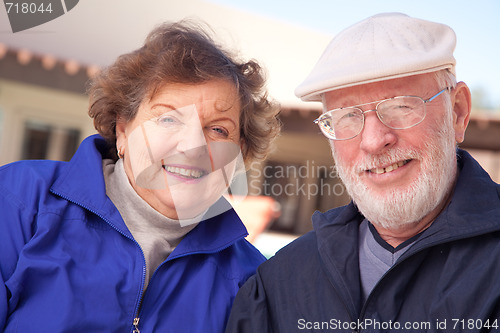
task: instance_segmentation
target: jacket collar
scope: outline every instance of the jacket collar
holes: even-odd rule
[[[85,139],[81,144],[71,160],[62,167],[59,175],[51,187],[52,192],[68,200],[81,206],[107,220],[112,221],[117,220],[117,213],[116,209],[109,199],[106,194],[102,162],[109,148],[104,139],[98,135],[94,135]]]
[[[106,158],[109,147],[103,138],[98,135],[93,135],[84,140],[71,160],[63,167],[51,189],[53,193],[86,209],[99,216],[115,229],[129,238],[133,238],[116,208],[106,194],[102,161]],[[221,214],[200,222],[197,227],[187,234],[171,255],[180,256],[184,254],[217,252],[229,246],[247,235],[247,230],[235,212],[222,197],[216,205],[227,205]]]
[[[490,176],[468,152],[459,149],[457,154],[459,174],[450,203],[423,234],[423,238],[412,248],[412,252],[416,251],[431,244],[452,241],[476,236],[500,230],[500,186],[491,180]]]
[[[169,260],[177,258],[186,255],[200,253],[212,253],[219,252],[227,248],[239,240],[242,239],[248,235],[246,228],[234,210],[223,197],[214,205],[227,205],[224,212],[218,215],[202,220],[181,242],[172,253],[169,257]]]
[[[352,315],[353,321],[356,313],[357,315],[361,308],[361,293],[358,260],[358,227],[363,218],[359,213],[356,206],[352,203],[342,208],[331,210],[325,213],[315,212],[312,218],[314,230],[317,237],[319,256],[323,264],[323,268],[327,273],[328,278],[337,291],[341,299],[343,299],[348,310]],[[349,280],[344,279],[349,276]]]

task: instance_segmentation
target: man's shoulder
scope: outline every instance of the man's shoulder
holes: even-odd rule
[[[316,231],[313,230],[299,237],[278,251],[275,256],[276,257],[300,256],[303,254],[308,255],[312,252],[317,251],[317,244]]]
[[[258,267],[255,283],[262,285],[266,292],[267,297],[283,299],[287,299],[295,293],[289,289],[304,289],[308,284],[312,275],[321,275],[322,267],[317,248],[317,244],[315,231],[311,231],[295,240],[280,250],[272,257]]]
[[[271,266],[282,265],[289,261],[292,261],[296,263],[306,260],[313,253],[317,250],[317,246],[316,237],[315,231],[311,231],[299,237],[282,248],[273,256],[266,261],[263,265],[266,266]]]
[[[261,265],[258,270],[262,277],[268,276],[273,277],[281,276],[285,278],[291,274],[297,276],[298,271],[302,272],[307,271],[307,267],[310,267],[319,265],[318,251],[316,235],[316,231],[310,231],[279,250],[276,254]]]
[[[259,267],[259,273],[266,276],[268,275],[273,276],[280,275],[295,274],[299,272],[310,272],[314,271],[323,265],[322,262],[318,244],[324,242],[338,228],[342,229],[348,223],[352,222],[353,218],[356,214],[357,210],[351,204],[346,206],[335,208],[323,213],[321,212],[315,212],[312,217],[313,226],[313,230],[299,237],[281,249],[272,257]]]
[[[329,226],[338,223],[342,224],[345,222],[342,215],[346,213],[351,214],[352,206],[350,205],[334,208],[325,212],[316,211],[312,216],[312,221],[314,229],[296,239],[278,251],[270,260],[271,262],[276,261],[282,261],[292,257],[295,262],[302,260],[306,261],[310,259],[311,254],[314,254],[318,252],[318,234],[324,233]],[[347,221],[351,219],[350,215],[349,217],[345,219]]]

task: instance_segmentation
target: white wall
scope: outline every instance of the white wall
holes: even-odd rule
[[[82,95],[51,89],[4,80],[0,80],[0,165],[21,159],[24,130],[24,125],[27,120],[50,124],[57,129],[64,129],[71,128],[81,130],[81,139],[95,132],[91,119],[87,114],[88,98]],[[53,149],[47,158],[58,159],[57,149]],[[58,144],[57,139],[51,145],[55,146]]]

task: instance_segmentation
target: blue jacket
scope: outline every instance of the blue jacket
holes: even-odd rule
[[[460,150],[459,165],[460,173],[451,202],[428,229],[421,234],[416,243],[403,254],[389,271],[384,275],[364,303],[361,294],[358,253],[358,227],[363,218],[353,204],[323,213],[315,213],[313,220],[314,230],[287,246],[258,268],[257,273],[240,290],[235,300],[227,328],[227,333],[296,332],[476,332],[500,331],[500,188],[468,153]]]
[[[100,136],[91,136],[84,141],[70,162],[40,161],[22,161],[3,166],[0,170],[0,330],[7,332],[132,332],[134,319],[139,318],[138,326],[141,332],[223,332],[234,297],[238,289],[264,260],[263,256],[243,238],[248,234],[233,209],[202,222],[185,237],[168,258],[154,273],[144,293],[145,261],[141,249],[130,233],[116,208],[106,195],[102,169],[102,160],[108,148]]]

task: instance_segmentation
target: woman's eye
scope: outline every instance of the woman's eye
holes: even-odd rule
[[[174,125],[179,123],[179,121],[174,117],[166,115],[164,115],[157,118],[157,122],[160,126],[164,126],[166,127]]]
[[[223,128],[219,127],[212,127],[212,129],[211,130],[219,136],[226,138],[230,135],[229,134],[227,130]]]

